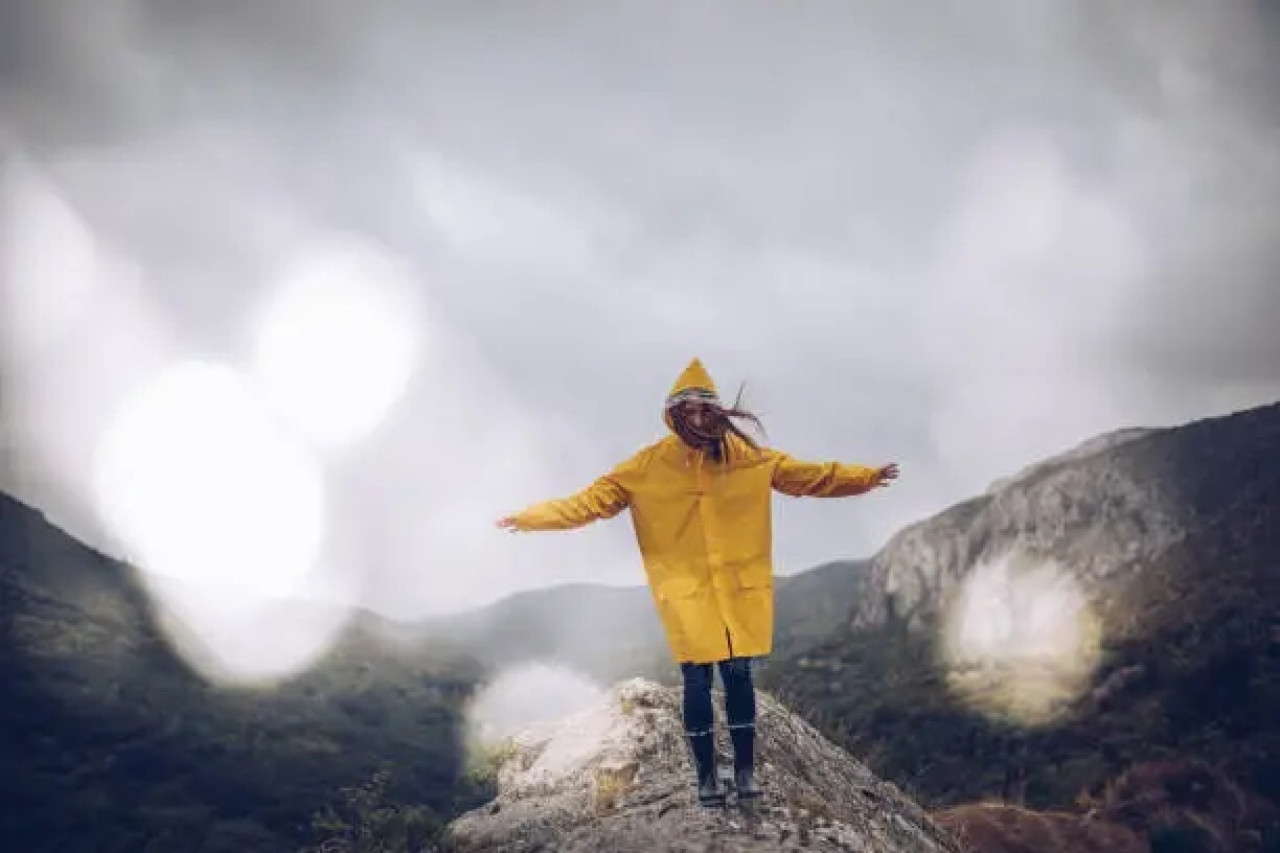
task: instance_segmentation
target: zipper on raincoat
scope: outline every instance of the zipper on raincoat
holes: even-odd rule
[[[692,454],[694,461],[695,476],[698,486],[700,507],[705,507],[707,484],[704,478],[708,475],[703,464],[706,458],[704,451],[694,450]],[[725,632],[729,659],[734,657],[732,635],[727,623],[728,621],[720,607],[719,601],[717,596],[716,601],[716,609],[722,621],[725,625]],[[707,533],[707,524],[704,516],[702,525],[705,545],[710,551],[710,543],[706,541]]]

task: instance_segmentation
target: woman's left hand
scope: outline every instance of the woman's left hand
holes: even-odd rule
[[[887,487],[899,476],[899,469],[897,463],[892,463],[878,469],[877,474],[876,487]]]

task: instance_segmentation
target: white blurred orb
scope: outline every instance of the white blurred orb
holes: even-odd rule
[[[406,390],[421,348],[417,309],[406,274],[388,257],[356,241],[336,240],[322,246],[314,246],[291,257],[257,315],[252,334],[252,373],[271,406],[309,439],[327,450],[357,440],[379,426]]]
[[[534,661],[507,669],[477,694],[469,708],[468,718],[481,743],[492,743],[517,734],[529,726],[557,720],[584,709],[603,695],[604,689],[585,675],[560,664]]]
[[[316,462],[283,432],[237,373],[222,365],[193,361],[173,365],[124,401],[97,448],[94,485],[96,507],[103,523],[142,570],[230,594],[232,603],[241,595],[246,602],[290,594],[315,565],[324,539],[326,498],[322,476]]]
[[[71,340],[92,317],[91,310],[100,291],[98,246],[90,228],[53,187],[26,164],[14,162],[0,172],[0,339],[12,354],[25,357]]]
[[[1086,690],[1099,658],[1100,625],[1082,585],[1066,568],[1053,560],[1010,551],[978,564],[965,577],[947,609],[942,646],[950,688],[969,705],[992,717],[1030,727],[1049,724]]]

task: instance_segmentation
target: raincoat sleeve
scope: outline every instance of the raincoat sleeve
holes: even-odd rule
[[[581,527],[593,522],[614,517],[629,506],[630,498],[623,484],[624,480],[638,468],[638,457],[633,457],[597,479],[582,491],[570,496],[534,504],[516,515],[514,520],[517,529],[527,531],[541,531],[564,530]]]
[[[773,461],[772,485],[775,490],[796,497],[819,497],[828,498],[852,496],[866,493],[877,486],[879,468],[830,461],[824,462],[811,462],[799,460],[785,453],[772,451]]]

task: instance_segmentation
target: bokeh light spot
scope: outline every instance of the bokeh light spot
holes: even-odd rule
[[[292,256],[259,312],[252,330],[252,373],[267,400],[310,440],[327,449],[360,439],[379,425],[404,393],[420,351],[419,313],[406,277],[393,261],[358,242],[339,240]]]
[[[501,673],[478,693],[468,711],[473,733],[480,743],[490,744],[515,735],[531,726],[561,719],[588,706],[604,694],[603,687],[573,669],[557,664],[534,662],[513,667]]]
[[[1055,720],[1088,687],[1099,657],[1099,625],[1078,582],[1061,565],[1010,551],[975,567],[965,580],[947,613],[943,646],[950,688],[966,703],[990,717],[1025,726],[1040,726]]]
[[[105,433],[97,452],[94,488],[96,505],[101,521],[143,571],[172,578],[206,589],[216,589],[248,601],[290,594],[313,567],[321,548],[325,530],[325,491],[319,468],[273,421],[234,370],[194,360],[169,367],[125,401]]]
[[[145,576],[142,581],[158,603],[157,622],[169,641],[192,669],[212,684],[267,688],[307,670],[332,648],[353,614],[350,607],[302,598],[283,599],[251,594],[234,596],[211,594],[207,587],[187,584],[164,576]]]
[[[92,311],[99,290],[97,245],[91,231],[71,207],[36,171],[19,162],[11,162],[0,174],[0,336],[10,353],[25,358],[72,339],[93,316]]]

